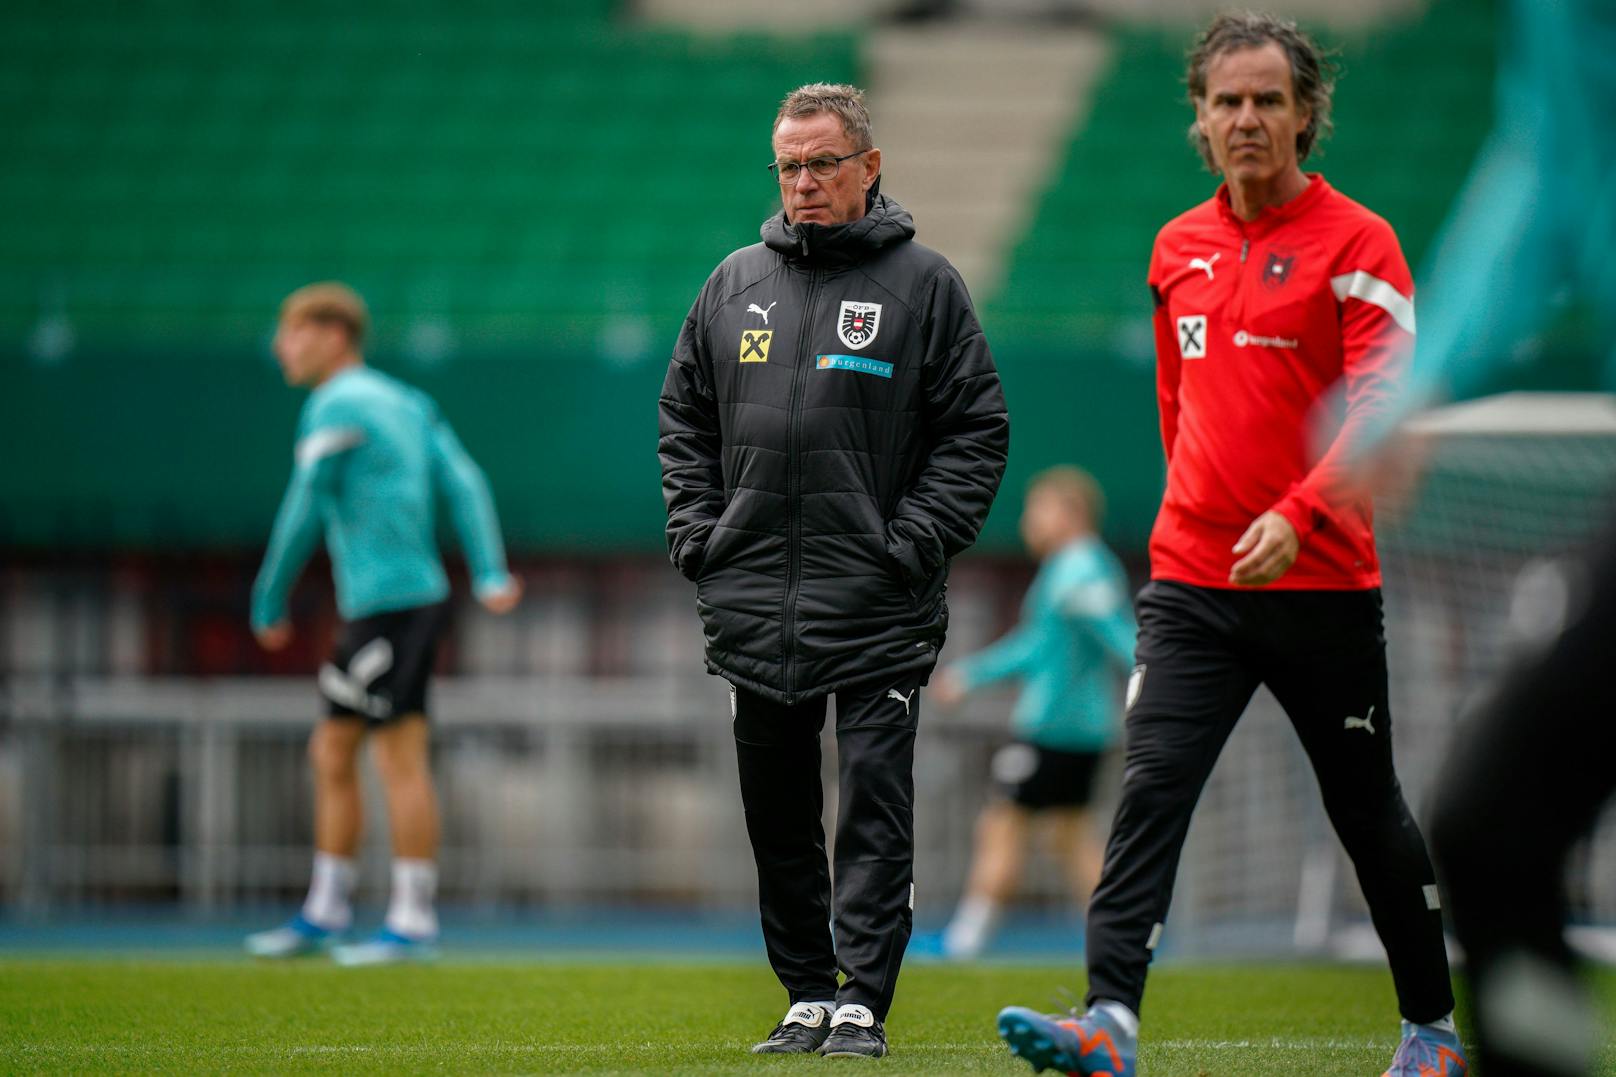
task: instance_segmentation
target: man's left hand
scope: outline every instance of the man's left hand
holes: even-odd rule
[[[1234,546],[1232,552],[1243,556],[1232,566],[1229,581],[1237,586],[1260,587],[1272,583],[1282,577],[1294,563],[1299,552],[1300,542],[1292,525],[1283,515],[1270,510],[1257,517]]]

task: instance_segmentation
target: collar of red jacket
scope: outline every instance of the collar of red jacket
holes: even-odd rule
[[[1233,210],[1227,183],[1221,183],[1214,197],[1220,218],[1248,238],[1260,236],[1305,213],[1323,199],[1332,188],[1321,174],[1307,173],[1308,185],[1303,192],[1287,202],[1277,206],[1264,207],[1255,220],[1243,221]]]

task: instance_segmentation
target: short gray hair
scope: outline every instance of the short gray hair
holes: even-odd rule
[[[831,113],[839,117],[844,131],[853,144],[854,150],[861,151],[873,148],[870,117],[864,101],[864,90],[852,85],[820,82],[804,85],[790,92],[782,101],[774,122],[775,129],[786,118],[801,118],[822,113]]]
[[[1277,43],[1288,58],[1296,102],[1311,111],[1308,125],[1296,135],[1298,161],[1305,161],[1318,142],[1332,131],[1331,102],[1337,71],[1328,54],[1308,35],[1297,27],[1295,21],[1253,11],[1236,11],[1219,14],[1195,42],[1188,55],[1187,88],[1192,106],[1206,95],[1208,69],[1212,60],[1227,53]],[[1208,138],[1201,132],[1198,122],[1192,121],[1188,133],[1191,144],[1197,149],[1210,172],[1218,171]]]

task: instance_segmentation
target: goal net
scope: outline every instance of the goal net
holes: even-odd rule
[[[1423,819],[1463,705],[1502,670],[1511,648],[1511,597],[1516,580],[1535,563],[1583,541],[1616,510],[1616,395],[1513,393],[1431,411],[1411,424],[1412,442],[1423,458],[1420,483],[1405,505],[1376,521],[1383,571],[1395,740],[1400,778],[1415,815]],[[1240,723],[1207,786],[1185,850],[1171,932],[1180,950],[1209,952],[1289,946],[1311,951],[1369,955],[1378,949],[1356,880],[1327,823],[1305,756],[1273,698],[1262,691]],[[1573,859],[1569,886],[1573,923],[1616,926],[1616,816],[1608,816]]]

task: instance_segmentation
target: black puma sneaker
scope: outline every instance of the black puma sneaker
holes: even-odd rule
[[[818,1050],[823,1057],[856,1057],[879,1058],[887,1054],[887,1045],[883,1026],[865,1006],[855,1004],[843,1004],[838,1007],[830,1021],[830,1032]]]
[[[799,1002],[793,1006],[765,1040],[753,1046],[750,1052],[756,1054],[779,1053],[814,1053],[824,1043],[830,1031],[832,1012],[830,1005],[822,1003]]]

